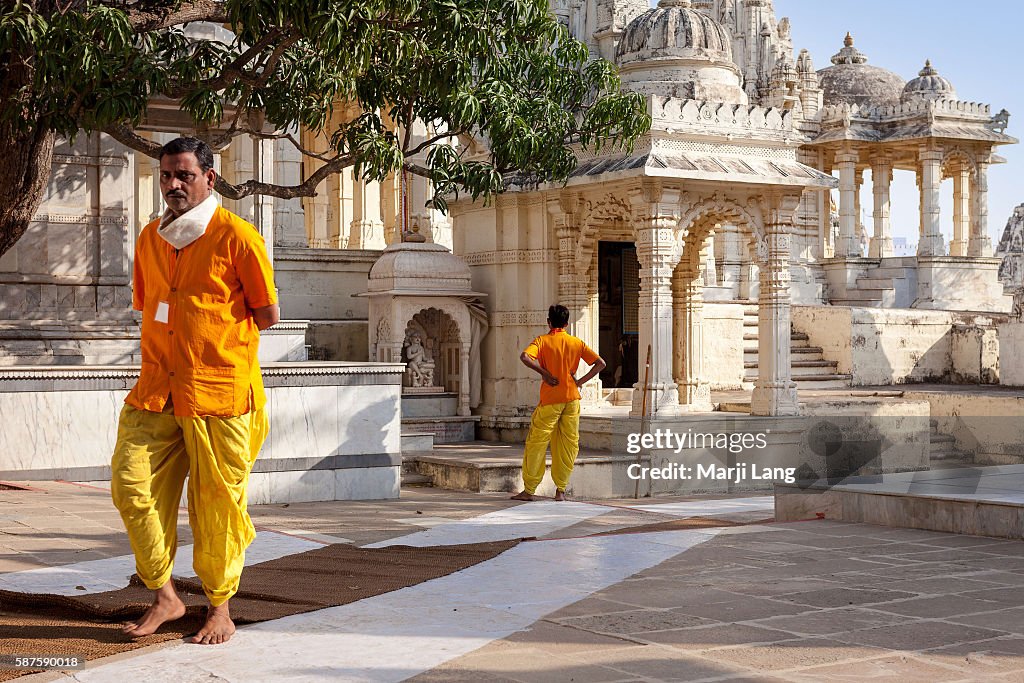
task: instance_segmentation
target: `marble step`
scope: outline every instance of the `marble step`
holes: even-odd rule
[[[404,432],[400,434],[401,453],[417,453],[432,452],[434,443],[434,437],[433,433],[422,433],[424,432],[408,433]]]
[[[790,353],[800,357],[793,360],[819,360],[823,359],[823,351],[822,347],[798,346],[791,345]],[[746,347],[744,350],[744,362],[756,362],[758,359],[759,350],[755,347]]]
[[[794,376],[793,379],[796,383],[799,390],[836,389],[842,389],[849,388],[852,376],[848,374],[824,374],[820,375]]]
[[[439,417],[456,415],[458,407],[458,394],[451,392],[423,394],[403,394],[401,400],[402,418]]]
[[[838,298],[831,298],[829,304],[835,306],[841,306],[867,308],[878,308],[883,307],[883,300],[869,300]]]
[[[401,487],[433,487],[433,479],[430,477],[425,475],[413,473],[407,474],[403,471],[401,478]]]
[[[790,337],[792,347],[792,342],[809,342],[809,337],[806,333],[796,332],[791,332]],[[744,341],[756,341],[760,338],[757,333],[744,333],[743,338]]]
[[[516,449],[507,456],[495,457],[453,453],[416,456],[418,472],[432,478],[434,488],[457,491],[514,493],[522,489],[521,466],[521,450]],[[632,498],[636,491],[636,481],[625,476],[628,467],[638,461],[638,457],[619,452],[582,450],[576,459],[568,491],[570,497],[582,499]],[[553,496],[555,488],[546,474],[537,495]],[[645,465],[650,464],[650,456],[641,454],[640,462]]]
[[[434,444],[447,443],[458,443],[476,440],[476,424],[481,420],[479,416],[437,416],[433,417],[403,417],[401,423],[402,434],[423,433],[433,434],[433,440]]]
[[[819,375],[823,373],[823,369],[829,369],[834,373],[838,365],[836,361],[818,360],[791,360],[791,373],[793,377],[812,375]],[[759,368],[758,362],[748,362],[743,364],[746,370],[755,370]],[[751,374],[756,378],[756,372]]]

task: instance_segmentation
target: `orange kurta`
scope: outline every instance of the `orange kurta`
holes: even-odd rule
[[[538,361],[540,365],[559,380],[558,386],[552,387],[545,382],[541,383],[539,405],[553,405],[580,399],[580,394],[573,377],[581,359],[592,366],[599,356],[581,340],[567,333],[562,329],[553,329],[547,334],[539,336],[525,349],[525,353]]]
[[[142,311],[142,368],[140,378],[124,402],[138,409],[162,412],[170,394],[175,416],[236,416],[264,406],[266,401],[257,355],[259,332],[250,311],[277,303],[272,270],[262,237],[252,225],[219,206],[202,237],[178,251],[157,234],[160,220],[152,221],[139,235],[134,263],[133,308]]]

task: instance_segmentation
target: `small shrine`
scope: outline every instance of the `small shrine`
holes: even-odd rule
[[[480,299],[487,295],[472,290],[470,268],[446,247],[426,241],[415,231],[405,235],[406,241],[389,245],[370,270],[368,282],[370,361],[404,362],[402,413],[403,433],[433,433],[435,442],[469,441],[475,438],[475,421],[470,409],[480,403],[480,342],[488,328],[487,317]]]

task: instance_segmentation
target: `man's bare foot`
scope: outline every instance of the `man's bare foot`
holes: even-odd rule
[[[221,644],[227,642],[235,632],[235,627],[229,613],[228,602],[216,607],[209,606],[205,623],[198,633],[193,637],[192,642],[199,644]]]
[[[566,494],[565,494],[564,490],[556,489],[556,492],[554,500],[557,501],[563,501],[567,500]]]
[[[509,498],[512,500],[527,501],[531,501],[535,500],[534,495],[527,492],[524,490],[519,493]]]
[[[134,622],[128,622],[123,625],[122,630],[125,634],[133,638],[147,636],[157,631],[161,625],[166,622],[176,620],[184,616],[186,609],[184,604],[178,596],[170,579],[165,584],[155,591],[154,602],[141,618]]]

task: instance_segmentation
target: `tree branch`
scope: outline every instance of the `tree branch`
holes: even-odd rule
[[[126,11],[129,22],[135,32],[142,33],[164,29],[189,22],[206,21],[221,24],[228,23],[229,19],[223,2],[219,0],[188,0],[184,2],[169,1],[162,5],[152,5],[142,8],[130,9]]]
[[[333,157],[297,185],[286,186],[252,180],[235,185],[230,183],[218,174],[215,183],[215,190],[227,199],[237,200],[256,194],[285,199],[316,196],[316,187],[329,176],[353,165],[356,159],[355,154],[346,154]],[[104,131],[119,142],[154,159],[158,158],[162,146],[141,136],[130,127],[125,125],[108,126]],[[291,136],[277,136],[257,133],[256,137],[267,138]]]

